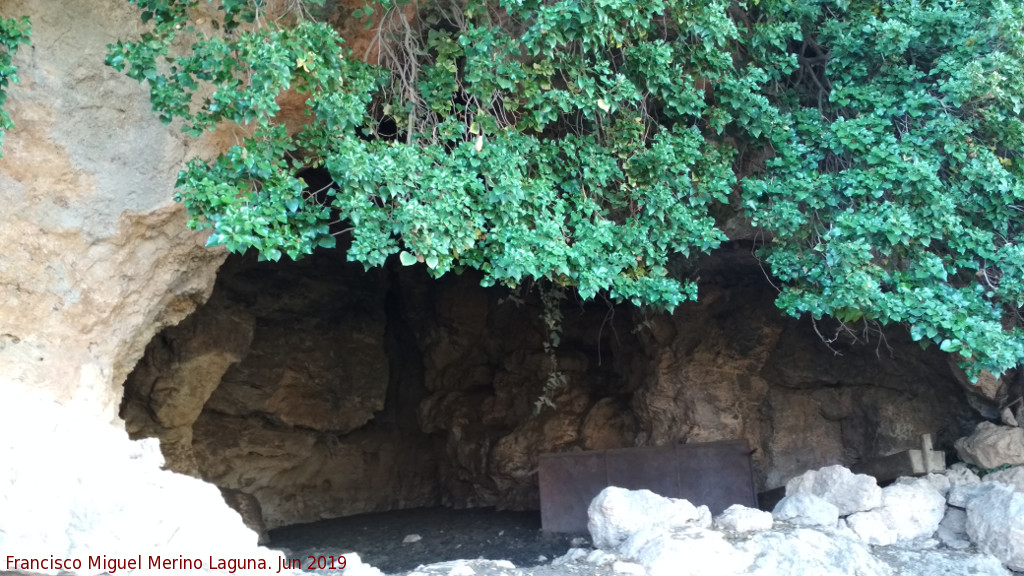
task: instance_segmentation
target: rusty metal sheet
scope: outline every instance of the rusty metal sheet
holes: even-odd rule
[[[586,531],[587,510],[591,501],[606,485],[606,464],[604,451],[594,451],[558,454],[541,454],[539,461],[540,492],[542,529],[551,532],[580,532],[579,519],[583,518],[583,532]],[[544,501],[558,504],[545,506]]]
[[[647,489],[661,495],[677,494],[679,485],[678,464],[675,458],[667,457],[668,451],[657,447],[648,447],[606,451],[607,480],[598,491],[606,486],[615,486],[634,490]]]
[[[742,504],[753,508],[757,508],[757,496],[754,488],[749,446],[746,441],[721,442],[677,445],[675,458],[678,468],[679,485],[676,498],[685,498],[695,505],[707,505],[713,515],[718,515],[732,504]]]
[[[591,500],[606,486],[618,486],[631,489],[648,489],[665,496],[686,499],[697,505],[708,505],[714,515],[731,505],[740,504],[756,508],[757,501],[754,489],[749,446],[744,440],[708,443],[550,454],[540,455],[539,471],[542,529],[549,532],[586,533],[587,509]]]

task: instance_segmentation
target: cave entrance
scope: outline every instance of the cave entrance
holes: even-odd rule
[[[348,518],[364,527],[377,521],[362,515],[388,512],[397,524],[393,539],[410,535],[414,520],[399,515],[421,509],[532,511],[539,527],[538,461],[541,453],[745,439],[750,445],[756,491],[776,489],[804,471],[834,464],[852,466],[867,459],[917,447],[922,434],[933,434],[940,449],[973,430],[982,410],[996,406],[950,367],[950,359],[933,349],[922,350],[897,328],[869,345],[838,340],[823,345],[824,324],[782,317],[773,305],[775,295],[748,249],[741,247],[701,263],[700,301],[680,306],[672,316],[566,298],[557,363],[566,383],[551,396],[556,408],[534,412],[552,370],[543,344],[546,334],[538,295],[481,288],[474,274],[429,279],[422,266],[390,266],[369,271],[346,261],[344,250],[322,251],[298,262],[258,262],[253,254],[228,257],[208,302],[187,319],[155,336],[126,382],[121,414],[132,437],[158,437],[169,469],[199,477],[219,487],[227,500],[257,532],[266,535],[325,519]]]
[[[420,267],[389,267],[366,271],[338,250],[321,252],[298,262],[258,262],[254,254],[232,255],[223,266],[209,301],[183,322],[157,335],[126,382],[121,414],[132,437],[159,437],[168,468],[214,483],[251,527],[261,534],[289,534],[275,530],[331,518],[428,508],[527,510],[539,528],[537,458],[540,452],[630,447],[637,432],[629,405],[641,373],[630,368],[643,353],[633,329],[631,312],[566,299],[558,365],[568,382],[553,398],[557,408],[535,413],[534,401],[543,393],[551,366],[543,349],[544,330],[537,296],[479,287],[479,277],[450,275],[438,280],[429,279]],[[527,526],[521,516],[509,526]],[[364,526],[375,522],[361,515]]]

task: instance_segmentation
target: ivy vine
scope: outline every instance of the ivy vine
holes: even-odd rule
[[[546,407],[555,408],[554,397],[566,384],[566,375],[558,367],[557,350],[561,343],[563,314],[561,310],[561,306],[565,300],[565,292],[563,288],[556,285],[549,286],[542,284],[538,286],[543,310],[541,318],[544,325],[545,335],[543,343],[543,349],[549,361],[548,371],[542,391],[540,395],[534,404],[534,414],[539,413]]]
[[[17,69],[13,63],[13,58],[20,46],[29,42],[31,33],[30,21],[26,16],[19,18],[0,18],[0,157],[2,157],[2,146],[4,134],[13,128],[13,122],[9,114],[4,108],[6,101],[9,84],[18,82]]]

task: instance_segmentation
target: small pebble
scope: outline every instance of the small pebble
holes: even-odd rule
[[[406,544],[418,542],[422,540],[422,536],[418,534],[408,534],[403,539],[403,544]]]

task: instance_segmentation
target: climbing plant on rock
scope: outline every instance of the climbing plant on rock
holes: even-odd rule
[[[968,369],[1002,371],[1024,360],[1019,311],[1024,301],[1024,249],[1020,245],[1024,17],[1016,3],[988,0],[716,0],[459,0],[452,2],[377,0],[341,17],[364,22],[374,41],[363,54],[351,54],[334,26],[340,22],[323,0],[134,0],[150,30],[109,47],[108,64],[149,85],[154,111],[197,135],[229,122],[242,126],[247,137],[213,161],[191,160],[178,179],[178,199],[187,206],[193,226],[212,229],[211,242],[235,251],[257,248],[264,258],[299,257],[351,233],[348,258],[372,267],[396,254],[403,264],[423,263],[435,276],[468,268],[481,270],[486,285],[543,281],[589,298],[601,291],[613,299],[669,309],[697,296],[694,280],[670,273],[670,259],[713,250],[726,238],[715,219],[741,208],[765,233],[761,254],[780,285],[779,306],[789,314],[908,325],[913,336],[962,355]],[[285,93],[302,97],[309,119],[300,127],[287,127],[277,116]],[[336,187],[311,191],[297,174],[311,167],[328,169]],[[735,163],[752,175],[737,182]]]
[[[111,46],[108,63],[150,84],[154,108],[166,120],[180,117],[194,134],[228,121],[250,126],[253,135],[213,162],[192,161],[179,179],[180,196],[198,226],[213,228],[212,241],[237,251],[256,246],[265,257],[297,256],[334,243],[330,221],[344,218],[353,235],[348,257],[374,267],[399,252],[404,262],[423,261],[435,276],[468,267],[483,271],[486,283],[514,285],[532,277],[575,288],[586,299],[605,289],[614,298],[671,308],[697,294],[693,282],[668,275],[668,255],[714,249],[724,238],[708,209],[714,202],[725,202],[734,182],[731,146],[706,136],[719,133],[729,124],[758,125],[746,111],[767,104],[754,93],[761,72],[734,66],[729,51],[740,33],[719,2],[559,2],[377,3],[358,11],[380,29],[379,63],[366,64],[347,52],[340,37],[328,24],[295,18],[287,23],[259,16],[259,2],[222,2],[223,21],[211,33],[193,18],[200,1],[136,0],[152,30],[140,39]],[[294,135],[275,120],[278,95],[286,89],[306,95],[310,121]],[[296,173],[305,166],[326,166],[337,184],[325,198],[308,193]],[[183,56],[167,58],[170,44],[186,36],[194,44]],[[711,107],[709,85],[730,85],[730,96]],[[394,122],[396,138],[382,138],[375,128],[383,118]]]
[[[30,21],[26,16],[21,18],[0,18],[0,146],[2,146],[4,134],[14,126],[9,113],[4,110],[7,94],[7,90],[11,83],[18,82],[17,70],[13,63],[13,58],[20,45],[27,44],[31,33]],[[2,157],[2,148],[0,148],[0,157]]]
[[[743,203],[753,221],[769,230],[772,238],[761,252],[780,282],[779,307],[794,315],[833,316],[847,322],[862,319],[908,324],[914,340],[935,341],[943,351],[961,354],[975,372],[980,366],[1000,373],[1024,360],[1020,310],[1024,304],[1024,122],[1024,11],[1020,3],[982,0],[954,1],[836,2],[792,3],[786,15],[801,31],[790,39],[789,50],[796,55],[796,68],[768,69],[773,79],[760,89],[780,110],[781,127],[767,134],[772,152],[761,177],[743,182]]]

